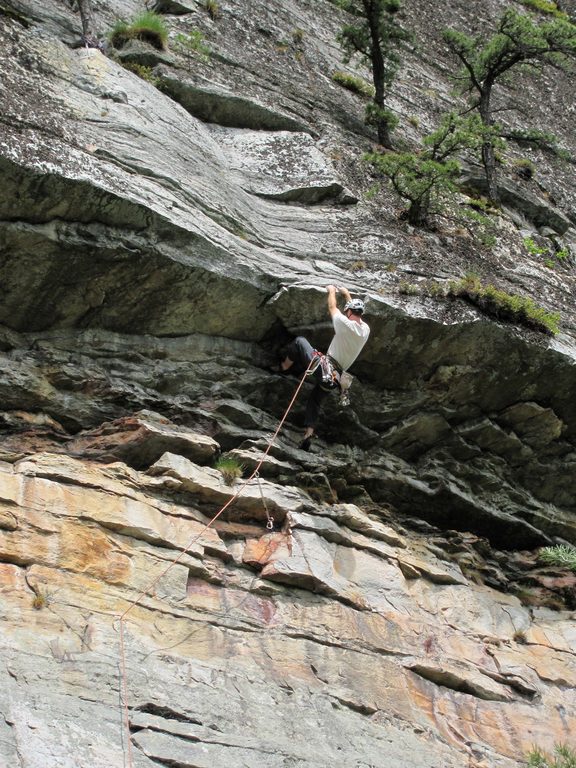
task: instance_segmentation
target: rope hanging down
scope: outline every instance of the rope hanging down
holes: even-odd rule
[[[259,470],[270,451],[296,400],[310,369],[311,363],[303,374],[295,391],[276,429],[252,472],[235,493],[165,569],[151,581],[149,585],[139,593],[135,600],[131,602],[123,613],[118,617],[119,627],[119,673],[121,678],[120,691],[121,706],[123,710],[124,738],[126,743],[125,758],[124,762],[125,768],[133,768],[132,745],[131,746],[128,695],[128,681],[126,663],[124,624],[127,616],[155,586],[184,556],[221,515],[242,493],[252,479],[257,478],[267,519],[266,529],[271,530],[274,524],[274,519],[269,513],[260,484]]]

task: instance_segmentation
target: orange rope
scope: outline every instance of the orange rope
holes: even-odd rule
[[[248,484],[257,474],[279,433],[302,387],[309,370],[315,358],[312,358],[297,387],[295,392],[265,450],[262,454],[255,468],[251,474],[243,483],[236,492],[180,553],[136,598],[119,617],[119,641],[121,688],[121,698],[123,709],[123,720],[126,733],[128,764],[128,768],[133,767],[128,700],[128,682],[126,664],[124,633],[124,622],[127,615],[141,600],[145,596],[151,591],[161,578],[188,553],[191,548],[222,514],[241,494]]]

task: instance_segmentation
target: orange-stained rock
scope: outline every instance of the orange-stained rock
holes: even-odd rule
[[[256,567],[262,568],[272,561],[291,556],[292,541],[289,534],[281,533],[270,533],[264,535],[258,539],[249,539],[246,544],[243,555],[243,561],[247,564]]]
[[[2,636],[9,672],[5,685],[16,702],[19,688],[49,700],[57,694],[77,709],[80,702],[97,700],[96,711],[117,723],[119,644],[122,629],[128,702],[135,720],[152,734],[137,742],[155,759],[191,760],[180,749],[182,740],[201,745],[198,756],[220,762],[234,745],[239,759],[250,762],[247,750],[263,750],[266,733],[274,733],[285,754],[300,755],[304,727],[317,765],[324,767],[327,754],[334,764],[356,742],[376,756],[384,738],[396,755],[393,768],[404,768],[403,755],[429,755],[441,768],[514,768],[535,742],[548,751],[576,730],[576,631],[570,615],[525,608],[516,598],[468,581],[422,540],[413,542],[369,523],[361,509],[346,505],[322,505],[314,513],[290,510],[285,531],[266,531],[264,525],[245,522],[246,508],[231,512],[205,531],[205,515],[162,490],[155,478],[119,464],[106,466],[44,453],[0,467],[0,557]],[[53,744],[46,716],[21,705],[22,722],[40,723],[44,743]],[[114,765],[116,724],[104,750]],[[58,719],[68,723],[71,710],[54,703]],[[299,726],[295,744],[286,729],[292,721]],[[213,493],[214,477],[207,475],[204,495]],[[197,471],[194,482],[200,484],[204,475]]]

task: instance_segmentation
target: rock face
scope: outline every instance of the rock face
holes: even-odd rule
[[[531,149],[538,173],[532,182],[505,178],[522,151],[510,144],[502,171],[503,209],[497,221],[497,243],[490,251],[452,227],[433,234],[411,230],[397,217],[397,202],[386,189],[373,198],[373,181],[359,160],[376,140],[362,120],[364,102],[332,81],[331,72],[344,67],[335,39],[344,16],[329,0],[221,0],[212,17],[203,3],[158,2],[169,30],[169,51],[161,55],[141,42],[122,52],[80,48],[80,18],[66,3],[15,0],[0,5],[0,583],[1,599],[0,763],[35,768],[278,766],[380,768],[514,768],[535,744],[548,751],[576,733],[575,576],[538,566],[538,546],[576,541],[576,453],[573,164]],[[371,338],[354,370],[351,408],[328,401],[310,454],[297,448],[308,383],[286,414],[299,381],[268,371],[283,343],[300,332],[322,349],[331,339],[324,298],[326,284],[343,285],[367,299]],[[505,5],[497,0],[443,6],[406,0],[402,18],[421,45],[408,52],[390,98],[406,141],[415,141],[454,100],[443,45],[429,30],[492,23]],[[561,316],[561,333],[554,338],[491,319],[467,304],[400,294],[402,283],[459,278],[470,271]],[[556,77],[499,94],[529,110],[546,90],[549,110],[533,118],[576,153],[563,80]],[[96,9],[100,35],[142,6],[104,1]],[[221,453],[237,458],[245,476],[229,485],[214,464]],[[482,186],[472,165],[466,184]],[[121,64],[150,67],[137,74]]]
[[[212,502],[221,503],[208,470],[181,458],[197,474],[193,484],[167,482],[175,476],[166,457],[145,473],[119,463],[103,465],[43,452],[0,466],[3,519],[0,532],[4,670],[2,674],[3,754],[8,764],[22,754],[27,765],[121,765],[128,748],[119,724],[118,691],[126,699],[133,765],[318,765],[339,764],[442,766],[487,765],[511,766],[534,744],[566,739],[576,726],[574,626],[567,613],[523,606],[518,598],[466,580],[460,567],[416,534],[400,533],[354,504],[315,504],[306,492],[278,490],[274,510],[285,517],[282,529],[267,532],[254,514],[246,520],[246,495],[207,528]]]

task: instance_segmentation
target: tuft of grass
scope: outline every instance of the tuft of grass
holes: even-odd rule
[[[468,275],[458,281],[449,281],[447,296],[455,298],[461,298],[478,307],[487,314],[498,319],[514,322],[550,335],[556,335],[559,331],[560,313],[548,312],[535,304],[531,298],[507,293],[490,284],[484,286],[476,275]]]
[[[174,39],[175,45],[180,52],[187,56],[194,56],[205,62],[210,60],[211,50],[205,42],[203,34],[200,29],[194,28],[187,34],[178,33]]]
[[[32,600],[32,608],[35,610],[40,610],[48,605],[48,598],[47,594],[38,588],[34,588],[34,596]]]
[[[217,0],[205,0],[205,8],[208,14],[212,20],[216,20],[220,15],[220,8]]]
[[[335,70],[332,75],[332,80],[346,89],[364,97],[371,98],[374,96],[374,87],[361,77],[354,76],[339,70]]]
[[[549,756],[535,746],[527,756],[528,760],[527,765],[531,768],[576,768],[576,751],[572,748],[565,744],[556,744],[554,750],[556,756]]]
[[[570,569],[576,573],[576,547],[569,545],[558,545],[541,548],[538,555],[538,560],[544,564],[557,566]]]
[[[215,467],[221,474],[226,484],[231,485],[242,476],[245,467],[237,461],[234,457],[223,455],[216,462]]]
[[[487,215],[494,214],[498,214],[498,209],[489,199],[484,196],[478,197],[469,197],[466,203],[471,209],[478,211]]]
[[[513,164],[514,170],[517,176],[525,180],[529,180],[533,178],[536,170],[534,163],[529,159],[524,158],[515,160]]]
[[[568,21],[569,18],[568,14],[558,8],[557,4],[551,0],[521,0],[522,4],[532,10],[551,15],[557,18],[560,18]]]
[[[292,39],[294,44],[298,46],[302,45],[304,38],[304,30],[300,28],[295,28],[292,33]]]
[[[151,11],[147,11],[134,19],[131,23],[120,20],[116,22],[109,36],[110,43],[117,49],[123,48],[126,43],[133,39],[137,39],[148,43],[158,50],[163,51],[167,49],[168,31],[166,24],[161,16]]]
[[[513,639],[516,643],[521,644],[526,644],[527,642],[527,638],[526,634],[524,630],[516,630],[513,635]]]
[[[402,295],[410,296],[414,296],[421,295],[422,291],[421,287],[415,284],[405,281],[401,281],[398,287],[398,292]]]

